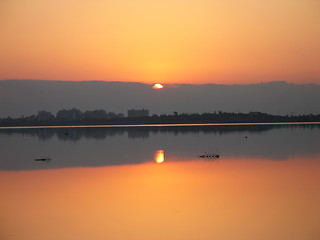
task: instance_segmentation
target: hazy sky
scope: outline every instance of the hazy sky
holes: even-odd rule
[[[314,0],[179,0],[93,0],[89,1],[79,0],[0,0],[0,79],[94,80],[120,80],[150,83],[156,82],[169,83],[249,83],[282,80],[294,83],[320,83],[320,0]]]
[[[162,90],[153,90],[150,84],[117,82],[89,81],[27,81],[12,80],[8,81],[0,81],[0,118],[9,116],[14,117],[28,116],[33,114],[37,114],[39,110],[45,110],[56,114],[58,110],[64,109],[77,108],[83,111],[87,110],[102,109],[113,112],[127,114],[128,109],[149,109],[151,114],[173,114],[173,112],[186,113],[223,111],[230,112],[244,112],[259,111],[279,115],[320,114],[320,84],[288,84],[284,82],[278,82],[258,84],[238,85],[207,84],[203,85],[184,84],[166,87]]]

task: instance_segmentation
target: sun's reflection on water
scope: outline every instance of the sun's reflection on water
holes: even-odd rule
[[[239,233],[245,234],[247,239],[274,240],[291,239],[317,239],[320,211],[318,205],[320,198],[319,185],[320,177],[318,173],[320,168],[319,157],[299,157],[280,162],[264,161],[260,158],[228,158],[218,165],[205,161],[186,161],[182,158],[173,157],[167,151],[167,164],[162,165],[150,164],[135,164],[116,166],[77,168],[79,167],[31,171],[0,171],[1,202],[0,207],[2,222],[1,239],[24,240],[40,239],[50,233],[48,240],[75,238],[79,240],[94,239],[130,239],[137,240],[162,239],[172,240],[211,239],[225,239],[234,240],[239,239]],[[154,151],[154,162],[164,162],[164,150]],[[19,233],[12,237],[12,231]],[[159,226],[164,227],[158,233]],[[74,232],[73,229],[82,229]],[[155,234],[161,234],[158,238]]]
[[[164,154],[164,150],[157,150],[155,153],[154,158],[155,162],[161,164],[159,163],[163,163],[165,159]]]

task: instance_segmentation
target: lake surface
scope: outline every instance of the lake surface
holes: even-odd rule
[[[320,124],[276,125],[263,125],[172,126],[114,127],[46,128],[0,129],[0,239],[6,240],[107,239],[168,240],[215,239],[229,240],[250,239],[263,239],[320,240]],[[214,157],[201,158],[202,155]]]

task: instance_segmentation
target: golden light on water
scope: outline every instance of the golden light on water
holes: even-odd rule
[[[156,163],[160,163],[159,164],[164,162],[164,150],[159,150],[155,152],[155,154],[154,159]]]
[[[162,89],[165,87],[161,84],[159,83],[155,83],[157,84],[154,84],[152,88],[155,89],[160,90],[158,89]]]
[[[320,192],[318,184],[320,180],[318,156],[292,158],[288,161],[268,161],[262,158],[243,157],[245,158],[232,157],[218,165],[205,161],[188,161],[184,158],[178,158],[166,165],[144,164],[136,164],[96,167],[76,167],[30,171],[0,171],[1,215],[1,239],[20,240],[42,239],[47,236],[46,240],[69,239],[85,240],[90,239],[121,239],[144,240],[156,239],[179,240],[202,239],[200,240],[222,239],[239,240],[239,233],[245,235],[246,239],[272,240],[293,239],[319,239]],[[155,151],[155,157],[159,152],[165,153],[161,151]],[[159,232],[159,225],[163,228]],[[130,195],[130,204],[127,203]],[[74,232],[73,229],[82,229]]]

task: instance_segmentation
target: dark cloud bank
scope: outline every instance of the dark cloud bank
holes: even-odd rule
[[[244,112],[259,111],[278,115],[320,114],[320,84],[301,84],[297,85],[284,82],[274,82],[244,85],[234,85],[206,84],[202,85],[184,84],[169,86],[162,90],[153,90],[149,84],[125,82],[81,81],[82,82],[60,81],[18,80],[1,80],[0,85],[0,117],[17,117],[35,114],[40,110],[50,111],[54,114],[61,109],[77,108],[83,111],[88,110],[101,109],[118,113],[127,113],[127,109],[149,109],[151,114],[171,114],[175,111],[179,113],[198,113],[219,111],[232,112]]]

